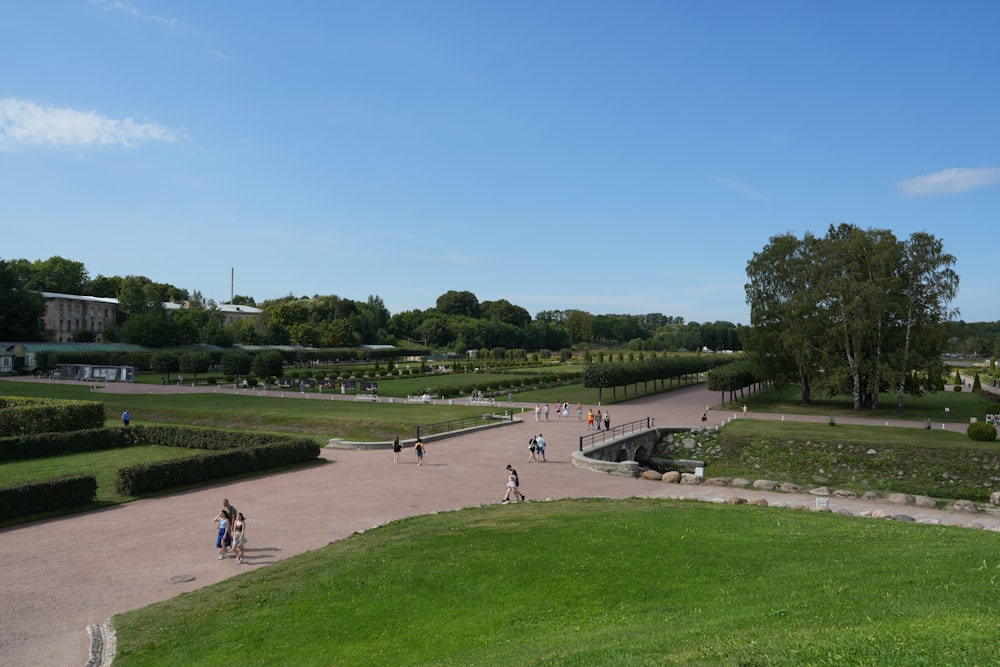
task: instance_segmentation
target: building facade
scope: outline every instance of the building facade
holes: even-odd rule
[[[118,300],[114,298],[97,297],[41,292],[46,301],[46,312],[44,318],[45,329],[53,342],[71,342],[75,333],[82,330],[94,332],[96,342],[101,342],[106,328],[115,322],[118,304]]]
[[[72,342],[75,333],[85,329],[94,333],[96,342],[102,342],[105,329],[116,321],[118,302],[116,298],[95,297],[41,292],[46,301],[46,312],[44,318],[44,325],[50,340],[54,342]],[[220,304],[215,307],[222,313],[224,326],[228,327],[248,319],[253,320],[255,328],[260,329],[261,309],[246,305]],[[187,303],[181,304],[166,301],[164,308],[169,312],[187,307]]]

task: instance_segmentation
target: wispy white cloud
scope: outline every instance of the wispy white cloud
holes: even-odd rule
[[[231,56],[219,50],[215,49],[209,49],[208,54],[209,58],[219,61],[227,61],[232,59]]]
[[[163,17],[156,14],[147,14],[142,12],[131,3],[120,0],[90,0],[91,5],[106,11],[116,11],[121,12],[133,18],[144,21],[155,22],[167,28],[174,28],[178,22],[175,19]]]
[[[749,185],[730,179],[722,177],[716,177],[716,181],[721,185],[745,197],[758,201],[770,203],[771,199],[765,195],[759,192]]]
[[[178,140],[178,133],[160,124],[138,122],[131,118],[115,119],[102,116],[94,112],[38,105],[33,102],[4,97],[0,102],[0,152],[32,147],[80,149],[94,147],[118,146],[133,147],[151,141],[173,142]]]
[[[907,197],[918,197],[956,194],[980,187],[984,187],[1000,183],[1000,168],[990,167],[983,168],[953,168],[926,175],[919,176],[898,182],[896,186],[901,195]]]

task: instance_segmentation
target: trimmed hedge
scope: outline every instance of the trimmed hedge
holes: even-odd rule
[[[316,459],[320,453],[320,446],[311,439],[268,434],[163,426],[143,426],[91,429],[69,433],[48,433],[0,439],[0,461],[5,461],[125,447],[146,444],[196,449],[189,458],[121,468],[117,473],[116,488],[120,495],[134,495],[163,491],[236,475],[269,470],[288,465],[304,463]],[[73,476],[46,480],[0,489],[0,520],[47,511],[74,508],[90,504],[96,496],[96,478],[89,476]]]
[[[150,444],[208,450],[205,454],[188,458],[126,467],[117,472],[116,491],[123,495],[136,495],[161,491],[241,474],[268,470],[287,465],[307,462],[316,459],[321,451],[319,445],[311,439],[276,435],[170,427],[147,426],[130,432],[141,441]]]
[[[0,397],[0,437],[39,433],[64,432],[103,427],[105,420],[104,406],[101,402],[19,397]]]
[[[71,454],[132,446],[136,443],[125,427],[97,428],[65,433],[48,433],[25,435],[0,439],[0,462]]]
[[[91,503],[96,499],[97,485],[96,477],[90,475],[72,475],[35,482],[0,488],[0,521],[44,512],[77,508]]]

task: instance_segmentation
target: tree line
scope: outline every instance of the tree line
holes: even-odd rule
[[[104,341],[132,343],[156,348],[194,344],[231,345],[297,345],[316,348],[347,348],[369,343],[451,350],[496,349],[560,350],[576,346],[623,347],[633,351],[739,350],[741,346],[737,325],[730,322],[699,323],[657,313],[597,315],[575,309],[541,311],[533,318],[526,309],[503,299],[481,302],[472,292],[451,290],[441,294],[432,307],[391,313],[379,296],[371,295],[363,302],[334,295],[287,296],[258,303],[252,296],[235,295],[232,304],[259,307],[263,312],[259,322],[248,319],[227,328],[217,305],[199,292],[152,280],[143,276],[90,276],[82,263],[55,256],[45,260],[0,260],[0,339],[16,341],[45,340],[42,319],[46,306],[40,292],[117,298],[117,320],[103,331]],[[72,336],[77,341],[93,340],[94,333],[83,329]],[[164,302],[184,303],[185,308],[165,310]]]

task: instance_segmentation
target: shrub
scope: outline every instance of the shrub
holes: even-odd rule
[[[177,427],[144,427],[133,431],[134,437],[143,442],[201,450],[209,450],[200,455],[188,458],[127,467],[118,470],[115,490],[122,495],[135,495],[160,491],[250,472],[255,472],[292,464],[303,463],[317,458],[320,452],[319,445],[310,439],[264,434],[256,434],[203,429],[189,429]]]
[[[953,387],[953,391],[957,392],[961,392],[962,390],[962,386],[960,385],[954,385]]]
[[[136,444],[130,438],[129,431],[120,427],[83,430],[63,433],[28,434],[0,439],[0,461],[20,460],[126,447]]]
[[[49,511],[69,509],[87,505],[96,500],[97,482],[93,475],[70,475],[62,477],[22,484],[0,489],[0,520],[4,520]]]
[[[0,398],[0,436],[24,435],[33,433],[62,432],[91,428],[103,427],[105,417],[103,404],[92,401],[83,401],[11,397]]]
[[[997,437],[997,430],[994,425],[984,422],[977,422],[968,424],[967,433],[969,438],[976,441],[985,441],[983,442],[995,441]]]

